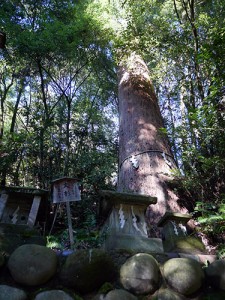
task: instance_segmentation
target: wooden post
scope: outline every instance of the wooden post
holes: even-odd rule
[[[70,202],[66,202],[67,215],[68,221],[69,239],[70,237],[70,247],[73,248],[74,244],[73,232],[72,225],[71,213],[70,208]]]
[[[41,196],[39,196],[35,195],[33,201],[32,205],[28,219],[28,223],[27,221],[28,226],[32,227],[36,224],[35,223],[37,216],[41,200]]]
[[[8,199],[8,195],[7,193],[3,191],[2,193],[1,191],[0,198],[0,219],[2,218],[5,207]]]
[[[52,182],[52,195],[53,203],[57,203],[66,202],[66,206],[68,222],[68,229],[69,231],[70,245],[72,249],[74,246],[74,241],[72,225],[71,213],[70,206],[70,202],[73,201],[80,201],[81,197],[78,185],[77,180],[76,178],[63,177],[58,179],[57,179]],[[52,230],[55,221],[55,217],[54,219],[51,230]]]

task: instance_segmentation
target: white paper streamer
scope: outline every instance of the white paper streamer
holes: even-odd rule
[[[119,213],[120,225],[120,227],[122,230],[125,224],[125,219],[122,205],[121,203]]]
[[[186,226],[181,223],[178,225],[180,229],[181,229],[185,236],[186,234],[187,236],[187,231]]]
[[[140,232],[142,231],[138,228],[137,223],[137,219],[133,211],[133,206],[131,206],[132,217],[133,223],[134,228],[138,231]]]
[[[175,221],[171,221],[172,225],[173,225],[174,233],[178,236],[179,235],[178,230],[176,226],[176,225]]]

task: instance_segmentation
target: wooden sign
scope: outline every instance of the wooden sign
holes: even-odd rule
[[[70,207],[70,202],[73,201],[80,201],[81,199],[80,191],[78,185],[77,179],[73,178],[65,177],[63,177],[52,182],[52,195],[53,203],[57,203],[58,204],[62,202],[66,203],[67,214],[68,220],[68,225],[70,241],[70,244],[71,250],[74,246],[74,242],[72,224],[71,214]]]
[[[81,199],[81,197],[79,187],[77,181],[77,179],[64,177],[65,178],[56,179],[58,180],[53,181],[53,195],[52,193],[53,203],[69,202],[74,201],[80,201]]]

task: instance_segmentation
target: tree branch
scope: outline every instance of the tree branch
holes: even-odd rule
[[[177,9],[176,0],[174,0],[174,6],[175,12],[177,16],[177,18],[181,26],[182,23]]]

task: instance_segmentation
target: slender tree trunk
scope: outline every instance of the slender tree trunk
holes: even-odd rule
[[[176,119],[174,115],[172,107],[171,98],[169,93],[169,91],[167,95],[168,103],[168,112],[170,116],[171,128],[172,132],[171,143],[171,148],[173,149],[174,157],[175,160],[178,165],[178,148],[176,142],[175,136],[176,128]]]
[[[5,102],[1,101],[0,110],[0,141],[1,141],[3,137],[4,127],[4,103]]]
[[[40,162],[39,166],[38,179],[38,186],[41,188],[45,187],[43,186],[45,181],[45,175],[44,177],[45,172],[44,167],[44,142],[45,128],[43,127],[44,128],[40,128],[39,143],[39,156]]]
[[[150,78],[148,69],[142,58],[133,53],[120,67],[118,72],[119,82],[119,112],[120,116],[119,147],[119,172],[118,191],[130,192],[152,196],[156,196],[158,200],[156,205],[151,205],[148,210],[147,215],[147,220],[150,226],[150,236],[160,236],[157,223],[167,210],[180,211],[176,196],[168,187],[166,182],[171,178],[171,169],[176,167],[169,145],[167,137],[161,133],[159,129],[163,127],[163,122],[155,93]]]
[[[3,82],[3,89],[4,90],[0,91],[0,144],[3,137],[4,131],[4,122],[5,106],[4,108],[6,97],[7,99],[7,95],[10,89],[13,84],[13,76],[11,80],[11,81],[8,86],[6,84],[4,79]]]
[[[20,87],[19,88],[17,97],[16,102],[14,108],[11,124],[10,131],[10,133],[14,133],[14,131],[16,123],[17,114],[19,105],[21,99],[22,93],[24,89],[25,81],[22,79],[20,83]]]
[[[67,112],[66,129],[66,151],[64,165],[64,176],[68,176],[69,174],[69,167],[70,149],[70,134],[71,116],[71,106],[72,100],[70,99],[66,99],[67,101]]]

